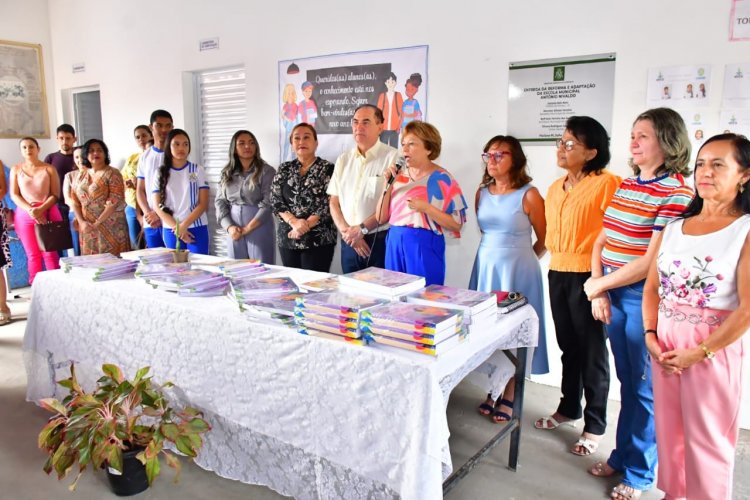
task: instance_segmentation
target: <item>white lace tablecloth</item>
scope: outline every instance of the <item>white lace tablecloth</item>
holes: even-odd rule
[[[24,345],[24,358],[28,377],[27,400],[32,401],[51,396],[62,397],[65,391],[53,382],[68,377],[72,360],[85,387],[91,387],[103,363],[116,363],[131,377],[138,368],[149,365],[156,382],[173,381],[179,388],[171,393],[180,403],[202,408],[213,427],[196,462],[204,468],[231,479],[268,486],[282,494],[304,499],[372,499],[377,498],[442,499],[442,483],[452,470],[448,443],[449,433],[445,411],[451,389],[497,349],[536,345],[538,319],[529,306],[502,317],[493,331],[483,332],[437,360],[423,355],[371,347],[360,347],[302,335],[280,325],[248,321],[227,298],[184,298],[148,287],[136,279],[96,283],[56,271],[40,273],[35,280]]]

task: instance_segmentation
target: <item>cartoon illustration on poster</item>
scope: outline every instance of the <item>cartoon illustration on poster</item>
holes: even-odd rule
[[[372,104],[381,109],[384,117],[384,129],[380,138],[382,142],[399,147],[402,128],[408,121],[425,119],[427,115],[428,80],[427,75],[427,45],[402,48],[312,57],[279,62],[279,96],[280,102],[279,153],[281,161],[290,161],[294,154],[289,145],[290,132],[296,124],[304,122],[314,126],[318,135],[319,143],[317,155],[334,162],[341,152],[353,146],[351,119],[356,108],[363,104]]]

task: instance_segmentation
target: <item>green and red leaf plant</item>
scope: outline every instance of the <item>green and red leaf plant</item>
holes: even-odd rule
[[[211,428],[197,409],[190,407],[179,409],[173,408],[161,390],[174,385],[168,382],[159,386],[148,377],[149,367],[140,368],[131,382],[125,378],[121,369],[113,364],[103,364],[102,369],[104,375],[98,380],[94,392],[87,393],[78,383],[73,364],[70,378],[57,382],[70,392],[61,402],[52,398],[39,400],[39,405],[53,414],[38,435],[38,446],[49,455],[43,469],[48,475],[54,470],[59,479],[63,479],[77,464],[78,474],[69,489],[74,490],[81,475],[90,464],[96,469],[106,466],[122,472],[122,451],[141,449],[137,457],[145,466],[149,484],[160,474],[159,456],[163,455],[168,466],[176,470],[175,483],[179,478],[181,465],[177,457],[164,448],[169,442],[181,453],[191,458],[196,457],[203,444],[202,435]]]

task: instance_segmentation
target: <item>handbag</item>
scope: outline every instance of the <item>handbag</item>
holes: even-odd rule
[[[47,252],[52,251],[59,251],[73,248],[73,243],[68,221],[49,221],[44,224],[36,224],[34,228],[39,248],[43,251]]]

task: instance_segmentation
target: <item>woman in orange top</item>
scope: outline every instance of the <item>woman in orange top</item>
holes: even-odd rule
[[[554,429],[563,424],[572,425],[583,413],[585,425],[581,436],[571,449],[572,453],[583,456],[595,453],[606,427],[606,408],[609,386],[609,359],[603,323],[594,319],[583,285],[591,275],[591,256],[594,244],[602,228],[604,211],[622,180],[605,169],[610,159],[609,140],[605,128],[591,117],[575,116],[568,119],[562,138],[557,141],[557,164],[568,173],[553,183],[546,196],[545,211],[547,223],[546,246],[551,255],[549,267],[549,285],[550,303],[558,344],[562,352],[562,397],[558,408],[551,416],[541,418],[534,423],[537,429]],[[587,407],[582,412],[581,397],[584,393]]]

